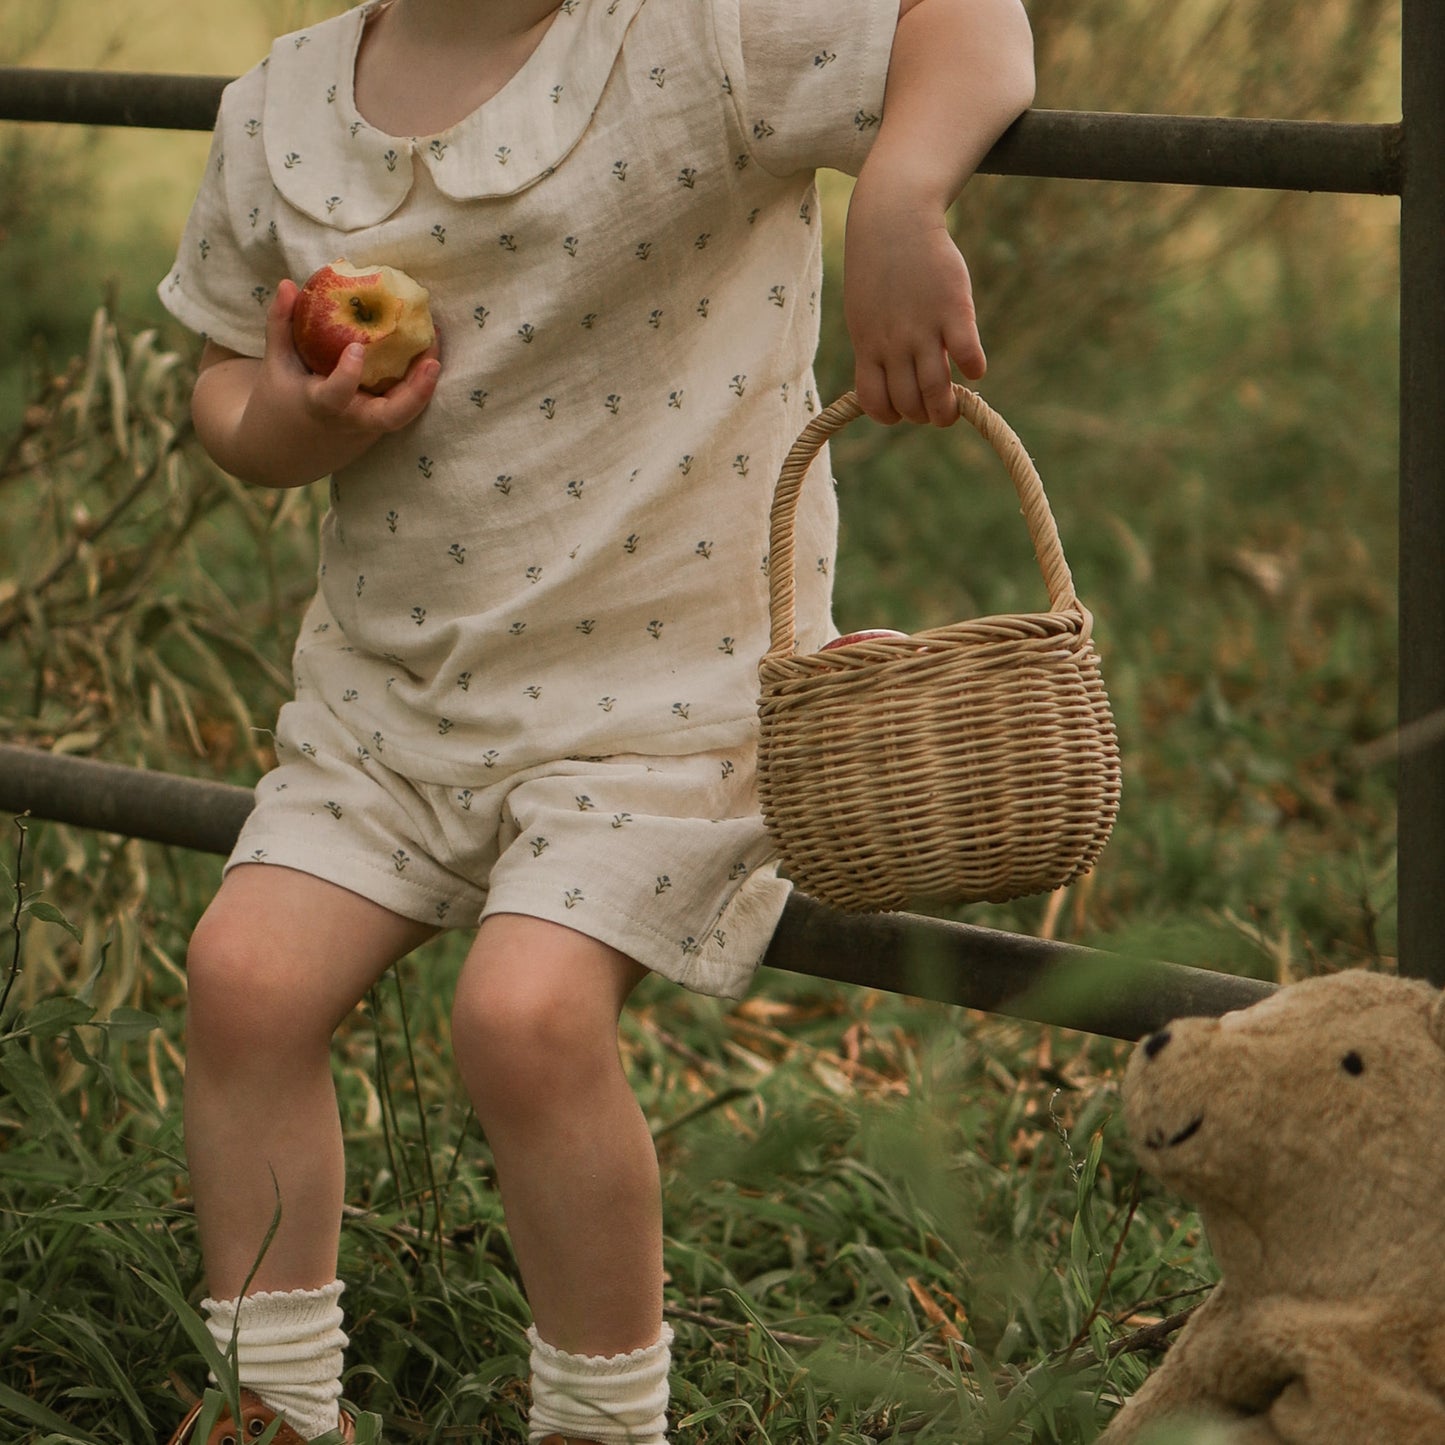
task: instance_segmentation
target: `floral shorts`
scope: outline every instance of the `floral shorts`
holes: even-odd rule
[[[776,874],[769,840],[758,810],[752,754],[747,750],[708,751],[678,756],[623,755],[545,763],[478,786],[415,783],[371,759],[359,760],[354,738],[323,704],[306,701],[283,707],[277,733],[278,764],[256,787],[256,805],[227,864],[278,864],[333,882],[406,917],[440,927],[471,927],[491,913],[516,913],[557,922],[618,949],[652,970],[704,994],[741,997],[766,949],[790,889]]]

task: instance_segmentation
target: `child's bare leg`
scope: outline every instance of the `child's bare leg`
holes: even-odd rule
[[[658,1165],[650,1133],[619,1059],[616,1028],[624,1001],[645,971],[625,955],[569,928],[519,915],[499,914],[484,921],[458,984],[453,1022],[456,1059],[495,1156],[503,1206],[538,1333],[550,1345],[574,1355],[614,1356],[655,1345],[662,1331],[662,1229]]]
[[[193,935],[188,961],[187,1067],[185,1085],[186,1145],[209,1291],[217,1300],[238,1297],[254,1265],[280,1199],[280,1226],[250,1286],[250,1293],[320,1288],[335,1279],[344,1179],[342,1142],[330,1062],[330,1036],[387,966],[429,937],[432,930],[391,913],[363,896],[292,870],[265,864],[232,869]]]

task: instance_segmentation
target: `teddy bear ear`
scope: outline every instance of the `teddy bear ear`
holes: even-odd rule
[[[1436,996],[1432,1004],[1429,1017],[1429,1029],[1431,1036],[1438,1046],[1445,1050],[1445,991],[1440,991]]]

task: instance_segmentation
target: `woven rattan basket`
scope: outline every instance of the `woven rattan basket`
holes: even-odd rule
[[[771,514],[770,576],[771,642],[761,664],[759,784],[762,808],[784,870],[802,892],[852,912],[1004,900],[1057,889],[1090,869],[1111,832],[1121,789],[1116,730],[1091,639],[1092,618],[1077,598],[1038,473],[1016,434],[972,390],[956,387],[961,413],[993,447],[1016,486],[1051,605],[1048,612],[996,616],[923,631],[910,637],[869,639],[802,656],[796,650],[794,526],[799,493],[809,466],[826,440],[862,412],[851,392],[815,418],[794,444],[780,473]]]

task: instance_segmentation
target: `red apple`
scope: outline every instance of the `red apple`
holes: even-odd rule
[[[308,278],[297,297],[292,322],[296,351],[305,365],[316,374],[329,375],[347,346],[360,341],[367,347],[360,385],[368,391],[380,392],[402,378],[413,358],[429,349],[435,338],[427,290],[401,270],[389,266],[357,267],[342,258],[322,267]]]
[[[822,650],[828,650],[863,641],[888,638],[906,638],[909,634],[891,629],[866,629],[843,635],[826,644]]]

